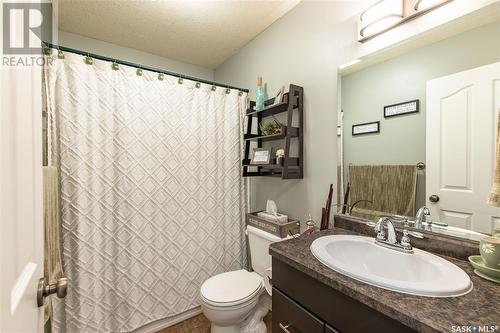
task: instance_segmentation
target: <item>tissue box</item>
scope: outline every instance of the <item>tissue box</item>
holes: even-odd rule
[[[257,213],[257,216],[271,222],[276,222],[279,224],[283,224],[288,222],[288,216],[286,215],[281,214],[277,213],[277,216],[270,214],[264,211]]]
[[[248,213],[246,216],[246,220],[247,224],[262,230],[268,232],[281,238],[285,238],[288,236],[296,234],[300,232],[300,222],[297,220],[290,219],[285,215],[280,214],[278,215],[286,217],[286,221],[282,218],[277,219],[273,216],[271,216],[275,219],[266,219],[260,216],[259,217],[259,213],[266,213],[262,211],[258,211],[260,212]]]

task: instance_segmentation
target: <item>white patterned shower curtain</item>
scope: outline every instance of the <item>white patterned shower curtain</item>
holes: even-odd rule
[[[50,146],[49,150],[51,165],[59,165],[61,181],[61,204],[64,271],[70,280],[70,289],[65,300],[56,302],[54,324],[56,332],[129,332],[153,321],[177,315],[199,306],[199,286],[211,275],[245,267],[244,214],[246,210],[246,190],[241,174],[242,128],[247,96],[232,89],[228,94],[222,87],[212,91],[211,86],[186,80],[181,85],[176,77],[166,76],[160,81],[157,73],[145,71],[142,76],[137,75],[135,68],[124,66],[115,71],[109,62],[94,60],[92,65],[86,64],[82,56],[66,53],[64,59],[53,58],[44,69],[47,104],[49,113]]]

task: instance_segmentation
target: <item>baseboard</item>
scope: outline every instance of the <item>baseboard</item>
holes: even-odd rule
[[[162,319],[152,322],[141,327],[133,331],[133,333],[155,333],[161,330],[174,325],[188,319],[193,317],[202,313],[201,307],[199,306],[194,308],[175,316]]]

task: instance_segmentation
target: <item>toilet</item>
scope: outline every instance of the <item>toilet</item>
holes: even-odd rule
[[[262,319],[271,308],[271,288],[265,288],[264,283],[266,272],[271,266],[271,257],[268,252],[270,243],[281,241],[281,238],[251,226],[247,226],[246,230],[248,237],[250,256],[253,272],[248,271],[244,269],[222,273],[209,278],[202,285],[200,291],[200,297],[203,314],[211,321],[211,333],[266,333],[266,327]]]

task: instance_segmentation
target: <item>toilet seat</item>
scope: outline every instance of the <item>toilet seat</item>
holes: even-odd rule
[[[208,279],[202,284],[200,292],[202,300],[208,305],[211,305],[217,307],[231,307],[237,305],[243,304],[257,297],[263,289],[263,281],[261,276],[254,272],[249,272],[246,270],[237,270],[216,275]]]

